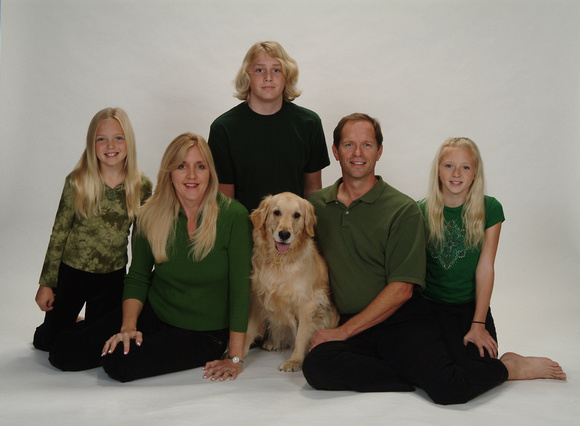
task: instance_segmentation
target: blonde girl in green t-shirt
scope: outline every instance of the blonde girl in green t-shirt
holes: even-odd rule
[[[427,253],[428,263],[426,299],[431,300],[442,326],[444,336],[448,338],[452,354],[460,358],[470,342],[475,345],[480,356],[498,357],[498,347],[494,324],[489,308],[494,282],[494,265],[503,217],[501,206],[494,198],[484,196],[484,181],[483,164],[478,147],[470,138],[448,138],[439,148],[432,164],[428,194],[420,203],[429,228]],[[457,298],[459,292],[462,296]]]

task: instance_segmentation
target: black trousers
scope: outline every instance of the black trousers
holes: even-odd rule
[[[452,304],[442,303],[426,300],[427,305],[430,307],[435,319],[438,324],[441,331],[444,343],[453,361],[460,361],[466,358],[480,358],[479,351],[476,345],[469,342],[467,346],[463,344],[463,339],[470,329],[475,311],[475,303],[474,301],[463,304]],[[496,330],[492,314],[490,308],[488,310],[485,327],[495,341],[498,342]],[[484,355],[489,358],[490,356],[484,349]]]
[[[415,386],[423,389],[435,403],[446,405],[464,403],[508,379],[508,371],[500,360],[488,358],[467,358],[458,362],[452,360],[444,343],[440,329],[429,308],[420,296],[416,295],[387,320],[346,341],[338,341],[328,342],[317,346],[308,354],[303,364],[304,375],[309,384],[317,389],[328,390],[352,390],[365,392],[413,391]]]
[[[182,329],[165,323],[157,317],[149,303],[145,303],[138,321],[138,330],[143,333],[143,343],[139,347],[132,340],[129,353],[125,356],[122,344],[117,346],[115,351],[102,357],[102,349],[106,341],[113,335],[119,332],[122,321],[122,309],[120,308],[98,321],[85,327],[81,326],[63,333],[58,337],[49,355],[49,361],[56,367],[64,371],[79,371],[97,367],[101,364],[110,377],[123,382],[200,367],[210,360],[220,359],[227,347],[229,333],[227,329],[211,331],[195,331]]]
[[[120,307],[122,302],[123,282],[126,271],[125,268],[106,274],[95,274],[75,269],[61,262],[59,269],[58,278],[58,286],[52,290],[56,293],[52,311],[46,312],[44,321],[35,331],[33,341],[34,347],[41,350],[49,351],[56,337],[65,330],[75,327],[77,318],[86,301],[85,316],[86,324],[97,321],[112,311]]]

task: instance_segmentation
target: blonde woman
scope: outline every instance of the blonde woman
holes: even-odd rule
[[[317,114],[292,102],[302,93],[296,87],[299,73],[296,61],[290,57],[279,43],[273,41],[257,42],[249,49],[235,78],[236,92],[234,96],[243,102],[223,114],[213,122],[210,129],[209,142],[215,161],[220,181],[220,191],[229,197],[237,199],[250,211],[256,208],[264,196],[287,191],[305,197],[322,186],[321,170],[330,164],[321,120]]]
[[[67,176],[57,212],[36,295],[36,301],[41,310],[46,312],[44,322],[35,332],[33,343],[37,349],[49,350],[56,336],[74,325],[81,310],[86,301],[85,324],[96,321],[120,305],[127,260],[127,245],[130,228],[142,203],[151,195],[152,187],[151,181],[139,169],[136,158],[135,136],[127,114],[121,108],[107,108],[100,111],[92,118],[87,132],[86,149],[74,170]]]
[[[248,319],[252,241],[251,226],[247,210],[241,205],[218,192],[218,183],[211,154],[206,142],[199,136],[188,133],[179,136],[170,143],[163,156],[154,194],[143,207],[137,221],[137,237],[134,245],[132,263],[125,281],[121,319],[120,314],[111,316],[88,332],[71,336],[57,352],[51,352],[51,363],[64,370],[77,370],[96,367],[102,358],[102,366],[111,377],[122,382],[204,366],[206,379],[218,380],[235,379],[243,370],[243,346]],[[220,359],[227,348],[227,357]]]

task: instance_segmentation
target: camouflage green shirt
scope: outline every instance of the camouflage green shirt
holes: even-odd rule
[[[125,267],[128,261],[127,247],[131,224],[127,214],[125,186],[123,182],[112,189],[104,184],[104,195],[101,201],[101,210],[99,214],[88,218],[79,217],[74,213],[71,179],[70,174],[66,179],[52,231],[39,282],[42,286],[56,287],[59,267],[61,262],[73,268],[92,273],[109,273]],[[142,174],[141,181],[141,203],[151,196],[152,190],[152,184],[148,177]]]

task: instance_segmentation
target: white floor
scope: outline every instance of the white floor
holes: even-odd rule
[[[319,392],[309,387],[301,373],[282,373],[276,369],[287,354],[269,353],[254,348],[249,354],[245,371],[236,381],[215,383],[203,380],[200,369],[123,384],[113,381],[100,369],[77,373],[63,373],[52,368],[45,353],[34,350],[30,342],[35,325],[43,318],[33,303],[33,291],[27,295],[21,289],[10,294],[11,287],[4,285],[4,300],[0,316],[0,425],[42,425],[179,424],[211,425],[216,424],[251,425],[274,424],[394,424],[469,425],[510,424],[567,425],[580,424],[580,386],[577,381],[580,365],[577,355],[580,345],[573,337],[577,337],[578,314],[574,313],[571,318],[563,312],[560,318],[568,317],[565,323],[560,319],[539,327],[531,318],[524,324],[511,321],[502,327],[502,314],[496,314],[503,350],[514,350],[522,353],[548,355],[562,364],[569,376],[568,381],[543,380],[506,383],[465,405],[444,407],[433,404],[423,392],[406,393],[362,394],[351,392]]]

